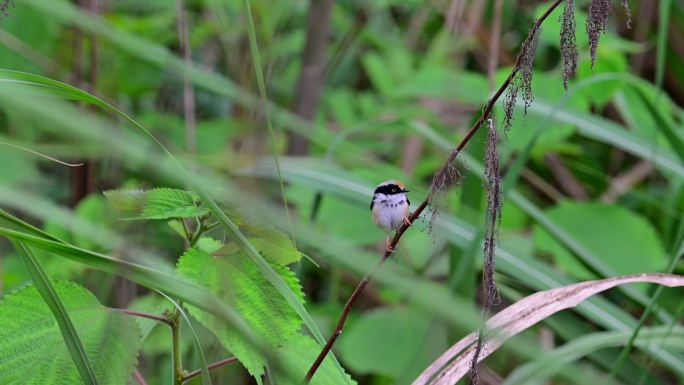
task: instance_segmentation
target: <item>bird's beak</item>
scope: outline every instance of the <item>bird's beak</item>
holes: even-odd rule
[[[400,191],[406,193],[409,192],[410,192],[410,190],[404,189]]]

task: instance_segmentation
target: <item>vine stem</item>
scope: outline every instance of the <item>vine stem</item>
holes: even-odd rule
[[[304,381],[307,385],[320,366],[341,333],[347,318],[355,302],[378,270],[389,257],[392,252],[385,251],[381,257],[367,274],[360,281],[346,303],[333,332],[306,374]],[[519,70],[523,55],[519,54],[514,67],[510,74],[485,106],[481,115],[450,154],[446,162],[435,175],[436,176],[449,167],[479,129],[490,114],[495,104],[508,87]],[[428,194],[415,211],[408,217],[411,224],[419,217],[430,202],[436,191],[434,181]],[[539,28],[546,19],[564,0],[555,0],[535,23],[528,37]],[[389,249],[395,249],[406,230],[412,225],[404,222],[397,230],[390,244]]]

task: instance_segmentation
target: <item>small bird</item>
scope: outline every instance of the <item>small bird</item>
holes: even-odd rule
[[[389,180],[379,184],[375,189],[373,199],[370,205],[373,223],[385,230],[387,232],[386,245],[386,249],[389,253],[394,251],[390,245],[389,236],[389,232],[397,229],[402,223],[411,224],[408,216],[410,202],[407,196],[408,190],[405,189],[403,184],[396,180]]]

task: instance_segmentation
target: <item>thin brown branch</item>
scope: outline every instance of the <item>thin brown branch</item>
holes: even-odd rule
[[[564,194],[546,181],[546,180],[528,168],[523,168],[520,173],[521,178],[525,180],[534,188],[541,193],[547,197],[553,202],[558,202],[566,198]]]
[[[615,177],[606,191],[601,197],[601,201],[605,203],[614,203],[618,198],[624,194],[633,186],[644,180],[649,175],[653,172],[653,167],[651,161],[641,161],[634,166],[634,167]]]
[[[136,369],[134,372],[134,377],[138,383],[140,385],[147,385],[147,384],[144,378],[140,372],[140,371]]]
[[[218,361],[207,366],[208,369],[211,370],[239,361],[234,357],[230,357],[225,359]],[[201,374],[201,370],[198,369],[191,372],[183,377],[182,382],[185,382]]]
[[[129,309],[121,308],[110,308],[110,310],[114,310],[122,312],[129,315],[144,318],[152,319],[157,321],[162,322],[172,327],[173,326],[173,322],[167,318],[163,316],[154,314],[147,313]]]
[[[548,153],[543,157],[555,179],[559,183],[561,188],[571,197],[576,200],[584,201],[588,199],[589,195],[583,185],[580,183],[557,155],[553,153]]]
[[[386,250],[378,261],[359,283],[345,305],[333,332],[306,374],[304,382],[308,383],[316,372],[340,335],[351,309],[359,296],[375,274],[391,254]],[[495,104],[509,85],[518,71],[523,56],[519,54],[514,68],[507,78],[497,91],[488,102],[479,118],[464,137],[450,154],[445,165],[434,175],[436,176],[450,167],[459,153],[469,142],[485,120],[490,114]],[[420,216],[430,202],[435,193],[434,182],[425,198],[409,217],[409,223],[414,223]],[[529,34],[537,33],[542,23],[563,0],[555,0],[535,23]],[[390,244],[389,249],[395,249],[401,238],[410,225],[403,223],[397,230]]]

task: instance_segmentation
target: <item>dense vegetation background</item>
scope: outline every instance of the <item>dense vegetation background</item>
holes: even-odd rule
[[[422,201],[435,173],[509,73],[534,20],[550,6],[548,1],[458,0],[443,1],[221,0],[193,1],[19,0],[3,3],[0,24],[0,179],[1,235],[0,256],[0,384],[74,384],[81,380],[52,313],[42,300],[52,285],[70,316],[101,384],[168,384],[179,380],[173,364],[180,356],[185,373],[235,355],[240,361],[212,370],[213,384],[249,384],[266,372],[265,383],[286,384],[303,375],[320,349],[314,339],[329,336],[353,287],[380,256],[386,234],[372,225],[368,208],[374,186],[387,179],[403,180],[413,203]],[[576,0],[578,64],[565,92],[560,45],[563,5],[553,12],[540,30],[531,86],[534,99],[523,117],[524,103],[518,103],[510,130],[500,130],[499,150],[504,202],[499,232],[496,274],[500,299],[493,313],[532,293],[590,279],[645,272],[684,272],[680,259],[684,243],[684,3],[680,1],[613,1],[607,32],[601,36],[594,67],[585,28],[589,1]],[[486,132],[482,129],[457,160],[462,180],[444,193],[405,234],[396,253],[361,295],[333,352],[357,384],[408,384],[451,345],[479,327],[486,197],[482,176]],[[604,384],[612,373],[617,384],[684,384],[684,290],[638,284],[622,286],[549,318],[511,340],[484,361],[479,376],[481,384]],[[172,334],[163,323],[105,310],[103,306],[156,314],[180,328],[175,355]],[[336,384],[349,381],[329,358],[313,383]],[[498,126],[504,119],[503,102],[494,108]],[[174,155],[170,156],[145,135],[144,128]],[[638,324],[643,326],[637,339],[627,343]],[[619,365],[625,344],[634,346]],[[198,384],[207,377],[197,376],[185,382]],[[263,343],[258,349],[245,331]]]

